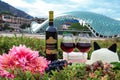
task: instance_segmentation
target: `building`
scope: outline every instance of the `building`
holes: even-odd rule
[[[7,23],[8,27],[15,29],[19,29],[21,25],[26,24],[30,24],[31,23],[31,19],[21,18],[23,17],[18,17],[8,14],[0,14],[0,27],[7,27],[5,26]]]
[[[40,18],[36,17],[31,20],[34,21],[38,23],[39,24],[43,23],[43,22],[48,19],[44,18]]]

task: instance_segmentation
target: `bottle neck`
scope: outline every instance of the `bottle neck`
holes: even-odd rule
[[[49,26],[53,26],[54,24],[53,23],[54,19],[52,18],[54,18],[53,11],[49,11]]]
[[[54,25],[53,21],[49,21],[49,26],[53,26]]]

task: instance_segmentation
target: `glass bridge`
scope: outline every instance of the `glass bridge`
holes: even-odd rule
[[[65,23],[66,22],[68,22],[72,20],[78,20],[80,22],[81,20],[88,24],[87,26],[92,33],[96,36],[103,37],[116,37],[120,36],[120,21],[116,20],[113,19],[102,15],[90,12],[85,12],[77,11],[73,11],[75,12],[70,12],[64,13],[59,16],[55,17],[54,21],[54,25],[57,27]],[[40,30],[40,29],[45,30],[47,28],[48,24],[48,20],[47,20],[41,24],[40,25],[35,27],[36,26],[32,26],[36,23],[32,23],[31,26],[31,30],[32,32],[36,32]]]

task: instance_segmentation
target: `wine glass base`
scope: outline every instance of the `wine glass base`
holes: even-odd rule
[[[69,59],[68,62],[77,63],[86,63],[87,61],[87,59],[83,60],[84,59],[71,59],[73,60]]]
[[[69,55],[68,62],[77,63],[85,63],[87,61],[87,57],[88,53],[84,53],[84,60],[83,58],[83,54],[80,52],[73,52],[69,53]],[[65,52],[63,52],[63,60],[67,60],[67,53]]]

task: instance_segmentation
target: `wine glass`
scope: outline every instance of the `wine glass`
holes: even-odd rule
[[[63,51],[67,53],[67,61],[69,61],[69,53],[73,51],[75,47],[75,43],[74,39],[73,34],[63,34],[61,42],[61,46],[60,46]]]
[[[78,39],[76,44],[76,48],[81,52],[82,52],[83,56],[82,54],[82,62],[86,62],[87,59],[83,57],[86,55],[83,55],[89,51],[91,46],[91,42],[90,39],[89,34],[85,33],[81,33],[80,35],[79,33]]]

